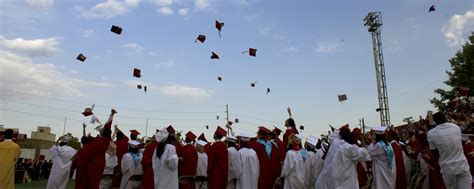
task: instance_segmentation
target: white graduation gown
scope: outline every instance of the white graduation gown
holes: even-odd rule
[[[231,179],[238,179],[242,173],[242,168],[240,154],[236,149],[235,147],[232,147],[228,148],[228,167],[229,165],[228,172],[228,178],[229,182]],[[226,188],[229,189],[235,189],[236,187],[236,185],[229,183]]]
[[[202,153],[198,152],[198,160],[197,167],[196,176],[207,176],[208,158],[208,157],[206,153]],[[202,182],[202,186],[201,183],[196,183],[196,189],[207,189],[207,181],[203,183]]]
[[[316,184],[316,189],[338,189],[357,188],[358,184],[356,167],[356,161],[369,161],[370,157],[366,149],[359,147],[356,145],[352,145],[342,140],[337,132],[335,132],[330,135],[331,145],[329,149],[322,169],[317,179]]]
[[[116,155],[112,155],[108,153],[106,153],[105,159],[106,161],[103,174],[106,175],[108,175],[113,174],[114,170],[114,169],[118,164],[118,159]],[[113,180],[113,178],[101,178],[99,186],[100,189],[108,189],[111,187]]]
[[[313,151],[308,151],[308,159],[309,160],[305,161],[306,165],[307,173],[305,184],[305,188],[310,189],[314,189],[315,187],[316,181],[323,166],[323,160],[322,158],[323,154],[322,150],[317,150],[316,153],[312,152]]]
[[[127,153],[123,155],[121,163],[121,167],[122,177],[120,185],[120,189],[130,189],[138,187],[141,185],[141,181],[128,181],[131,176],[135,175],[142,175],[143,173],[142,167],[141,164],[142,154],[138,153],[140,157],[140,159],[137,164],[134,163],[132,155],[129,153]]]
[[[237,189],[257,189],[258,187],[259,167],[259,161],[258,157],[256,153],[253,149],[249,148],[241,148],[239,151],[240,156],[241,160],[242,169],[242,173],[238,179],[237,184]]]
[[[176,151],[175,146],[170,144],[166,144],[163,154],[160,158],[156,156],[156,148],[153,154],[152,163],[154,175],[155,185],[155,189],[179,189],[178,170],[178,157]]]
[[[284,181],[284,188],[287,189],[301,189],[305,187],[306,175],[307,177],[306,168],[306,163],[305,161],[309,159],[304,160],[301,153],[301,149],[300,151],[288,150],[290,151],[287,151],[285,159],[283,164],[281,176],[285,178]]]
[[[372,172],[373,174],[372,189],[395,189],[396,173],[395,158],[393,153],[392,155],[392,162],[390,166],[388,164],[388,158],[383,148],[378,142],[374,144],[370,144],[367,148],[372,160]],[[393,150],[389,142],[387,147]]]
[[[53,165],[50,174],[47,184],[47,189],[61,189],[66,188],[67,183],[69,179],[70,170],[72,163],[71,158],[76,154],[76,150],[71,147],[66,145],[62,146],[53,145],[50,149],[52,160]]]

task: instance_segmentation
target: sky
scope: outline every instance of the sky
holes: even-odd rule
[[[119,111],[113,122],[127,134],[129,129],[137,129],[145,136],[151,136],[155,130],[171,125],[183,132],[190,130],[198,135],[203,132],[210,138],[217,125],[226,125],[226,104],[229,104],[229,119],[240,119],[234,126],[235,133],[254,133],[257,126],[281,127],[288,116],[287,107],[291,107],[296,124],[306,126],[303,135],[319,135],[327,132],[329,125],[338,126],[348,123],[352,127],[359,127],[359,119],[363,118],[368,127],[379,125],[379,115],[375,110],[378,106],[371,37],[363,23],[363,18],[371,11],[382,12],[382,39],[391,121],[395,125],[401,125],[406,117],[418,118],[434,108],[428,101],[434,97],[434,88],[449,88],[441,82],[447,79],[445,72],[450,68],[448,60],[461,48],[474,27],[474,4],[471,0],[441,1],[427,0],[419,1],[335,0],[331,1],[315,0],[290,1],[286,0],[121,0],[96,1],[18,0],[0,0],[0,124],[7,128],[19,128],[21,133],[29,134],[39,126],[49,126],[58,136],[65,132],[80,136],[83,122],[90,122],[80,112],[95,103],[94,112],[101,122],[105,122],[112,107]],[[225,23],[220,38],[214,26],[215,19]],[[112,24],[124,28],[120,36],[109,31]],[[199,33],[208,36],[204,44],[194,42]],[[142,78],[134,78],[131,73],[135,67],[142,70]],[[257,57],[251,57],[244,53],[249,48],[257,48]],[[80,52],[87,57],[85,63],[75,60]],[[348,100],[340,103],[336,97],[341,94],[347,94]],[[220,55],[220,60],[210,60],[212,50]],[[148,93],[136,88],[137,84],[147,85]],[[427,13],[430,5],[436,5],[436,12]],[[90,123],[86,132],[96,133]],[[256,87],[252,89],[249,84],[256,81]],[[267,96],[266,88],[272,88]],[[216,80],[219,75],[223,81]]]

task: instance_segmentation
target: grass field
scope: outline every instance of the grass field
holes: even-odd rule
[[[15,189],[45,189],[47,184],[47,180],[33,180],[32,182],[28,183],[16,183],[15,185]],[[70,179],[66,188],[69,189],[74,189],[74,180]]]

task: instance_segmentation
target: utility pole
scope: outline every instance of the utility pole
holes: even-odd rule
[[[378,99],[379,106],[376,111],[380,113],[380,118],[381,126],[390,127],[390,116],[388,100],[387,84],[386,82],[384,62],[382,48],[381,33],[382,19],[381,12],[371,12],[363,19],[364,25],[368,28],[368,32],[371,33],[373,50],[374,59],[376,74],[377,85]]]
[[[146,118],[146,126],[145,137],[147,137],[148,125],[148,118]]]
[[[365,127],[364,118],[362,118],[362,131],[365,135]]]
[[[228,125],[229,123],[229,113],[228,104],[226,104],[226,118],[227,122],[226,125]],[[230,128],[229,130],[230,125],[227,127],[228,134],[230,132]]]
[[[66,127],[67,117],[65,117],[64,122],[63,131],[63,135],[65,135],[65,131]]]

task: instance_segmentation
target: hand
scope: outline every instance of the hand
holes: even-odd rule
[[[83,123],[83,128],[86,128],[87,126],[87,125],[84,121]]]
[[[116,130],[118,130],[118,125],[116,123],[114,126],[115,131]]]
[[[118,112],[114,109],[111,109],[111,115],[113,115],[117,113]]]

